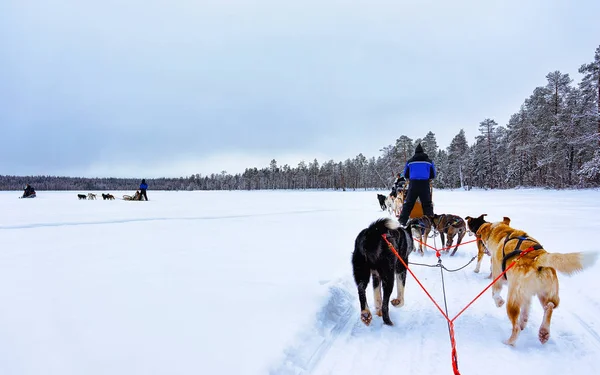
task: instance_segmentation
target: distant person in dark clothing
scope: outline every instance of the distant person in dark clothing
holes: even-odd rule
[[[393,190],[397,192],[397,193],[402,191],[404,187],[406,180],[402,175],[401,173],[397,173],[396,179],[394,182]]]
[[[403,205],[399,218],[399,223],[405,226],[416,201],[419,197],[422,206],[424,215],[432,217],[434,215],[430,187],[430,180],[436,178],[436,171],[434,163],[429,158],[419,143],[416,148],[413,157],[407,161],[403,173],[405,178],[409,180],[409,184],[406,199]]]
[[[148,187],[147,183],[146,182],[143,178],[139,187],[140,191],[140,200],[142,200],[142,196],[147,202],[148,200],[148,199],[146,191]]]
[[[28,184],[26,184],[22,198],[32,198],[36,196],[36,193],[33,187]]]

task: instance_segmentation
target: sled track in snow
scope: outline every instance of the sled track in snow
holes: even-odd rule
[[[262,217],[286,215],[292,215],[307,214],[319,212],[334,212],[340,210],[324,209],[318,209],[314,210],[291,211],[256,214],[245,214],[235,215],[213,216],[183,217],[169,217],[147,218],[137,218],[117,220],[92,221],[82,222],[43,223],[37,223],[22,225],[6,225],[0,226],[0,230],[31,229],[49,227],[77,226],[94,225],[119,224],[142,222],[161,221],[191,221],[214,220],[220,220],[236,218],[243,218]]]
[[[600,335],[583,319],[577,314],[572,312],[572,315],[585,330],[595,341],[596,345],[600,348]]]
[[[352,296],[345,284],[351,284],[347,282],[340,285],[331,286],[329,290],[329,297],[326,303],[316,316],[315,327],[306,330],[298,336],[294,343],[284,351],[284,357],[280,364],[272,369],[269,373],[273,375],[302,374],[311,374],[335,343],[342,338],[350,335],[353,327],[357,322],[357,315],[352,303]]]

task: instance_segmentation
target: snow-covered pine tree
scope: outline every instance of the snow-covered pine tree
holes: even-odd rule
[[[494,189],[497,185],[496,181],[497,179],[497,142],[495,129],[498,125],[494,120],[487,118],[479,124],[479,130],[481,134],[477,138],[477,145],[479,146],[479,150],[483,150],[483,153],[481,161],[483,162],[483,171],[484,185]]]
[[[594,61],[590,63],[581,65],[579,72],[585,75],[580,83],[579,87],[582,93],[582,115],[584,119],[583,127],[591,132],[587,135],[586,140],[593,140],[597,146],[591,159],[584,163],[578,173],[586,183],[600,183],[600,149],[597,148],[600,146],[600,46],[595,50]]]
[[[464,179],[465,168],[468,155],[469,146],[468,145],[465,134],[464,129],[461,129],[457,135],[452,140],[447,149],[447,169],[445,172],[445,180],[447,181],[448,187],[459,187],[464,188],[465,184]]]
[[[433,132],[429,131],[426,135],[421,142],[421,144],[425,152],[426,153],[427,153],[430,158],[432,158],[436,157],[438,149],[438,146],[435,135]]]

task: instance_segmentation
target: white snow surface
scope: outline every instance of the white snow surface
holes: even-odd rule
[[[380,210],[375,191],[339,191],[165,192],[149,190],[149,202],[77,200],[77,192],[39,192],[35,199],[17,199],[21,192],[0,192],[0,374],[88,375],[99,374],[394,374],[452,374],[451,351],[446,321],[409,274],[403,308],[389,307],[394,327],[384,326],[376,315],[368,328],[360,321],[358,298],[350,264],[356,234],[375,220],[388,215]],[[529,324],[513,348],[501,343],[511,332],[505,308],[496,308],[489,290],[458,318],[455,325],[460,374],[600,374],[600,264],[596,264],[574,276],[559,275],[561,304],[553,314],[550,341],[543,346],[536,337],[543,313],[537,299],[533,301]],[[490,222],[509,215],[513,227],[525,230],[550,252],[599,251],[596,234],[600,227],[600,202],[598,190],[567,190],[526,189],[497,191],[434,190],[435,212],[474,216],[487,212]],[[488,285],[489,259],[485,256],[480,274],[473,273],[475,262],[458,272],[444,274],[449,312],[452,317]],[[412,266],[412,270],[443,307],[440,269]],[[461,267],[476,254],[476,244],[462,245],[454,258],[444,254],[441,261],[449,268]],[[424,257],[412,252],[409,261],[435,264],[437,259],[431,250]],[[374,306],[371,285],[367,290],[369,305]],[[118,197],[132,192],[111,192]]]

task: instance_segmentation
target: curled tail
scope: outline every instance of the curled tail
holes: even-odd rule
[[[382,233],[388,232],[386,231],[390,229],[393,230],[397,230],[400,226],[398,222],[390,218],[382,218],[373,222],[368,228],[369,232],[370,231]]]
[[[579,272],[593,265],[598,257],[598,253],[592,252],[577,252],[573,253],[568,253],[564,254],[560,253],[545,253],[537,257],[536,262],[536,267],[550,267],[561,273],[569,275]]]

